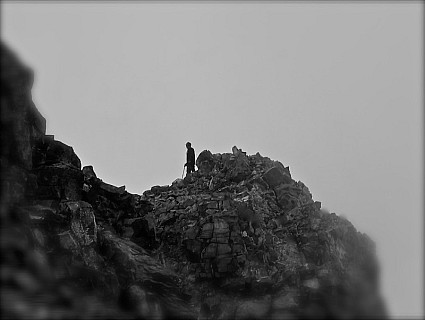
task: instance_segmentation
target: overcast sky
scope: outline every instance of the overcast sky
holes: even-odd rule
[[[84,165],[92,165],[99,178],[117,186],[125,185],[129,192],[140,194],[154,185],[170,184],[181,176],[185,157],[185,142],[191,141],[197,155],[206,148],[215,153],[230,152],[234,144],[251,155],[257,152],[290,167],[293,179],[303,181],[324,208],[348,218],[359,231],[366,233],[376,242],[381,265],[382,291],[390,312],[396,318],[423,315],[423,32],[423,2],[417,2],[318,2],[168,2],[75,2],[15,3],[1,1],[1,38],[36,72],[32,99],[47,120],[47,133],[72,146]]]

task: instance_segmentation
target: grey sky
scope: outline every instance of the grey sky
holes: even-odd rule
[[[1,3],[2,38],[35,71],[34,102],[47,120],[47,131],[58,139],[72,146],[85,165],[93,165],[97,175],[106,182],[119,186],[125,184],[128,191],[139,194],[154,185],[170,184],[181,176],[185,157],[185,142],[191,141],[197,154],[206,148],[215,153],[231,152],[233,144],[250,154],[260,153],[289,166],[294,179],[303,181],[309,188],[314,198],[330,211],[347,217],[359,231],[366,233],[376,242],[382,270],[382,289],[393,317],[423,315],[423,39],[423,3],[385,2],[371,4],[358,2],[315,3],[309,2],[161,2],[108,2],[101,3]]]

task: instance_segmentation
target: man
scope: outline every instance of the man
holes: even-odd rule
[[[189,142],[186,143],[187,153],[187,161],[185,165],[186,168],[187,166],[187,175],[195,171],[195,154],[194,150],[191,146],[191,143]]]

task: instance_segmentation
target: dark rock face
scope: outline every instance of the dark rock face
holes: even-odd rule
[[[199,171],[205,173],[209,173],[213,168],[215,164],[215,159],[212,153],[208,150],[203,150],[199,155],[196,161],[196,166],[198,167]]]
[[[28,170],[32,169],[32,151],[38,141],[44,138],[46,122],[35,107],[31,99],[31,91],[34,76],[30,69],[19,64],[15,56],[10,52],[8,48],[2,45],[1,66],[1,90],[2,94],[1,103],[1,153],[2,159],[9,159],[13,164]]]
[[[289,169],[285,170],[285,168],[273,167],[272,167],[264,173],[263,177],[262,177],[264,181],[268,184],[270,188],[273,188],[282,184],[290,184],[291,182],[291,177],[289,173]]]
[[[2,315],[6,318],[86,318],[100,317],[128,318],[128,314],[107,301],[115,301],[120,292],[120,287],[115,271],[98,252],[99,246],[97,235],[99,231],[92,205],[82,201],[84,176],[81,170],[81,164],[73,149],[45,134],[45,120],[39,113],[31,100],[32,72],[21,64],[16,57],[6,46],[1,44],[1,86],[2,90],[1,105],[1,196],[0,203],[2,260],[0,265],[2,278],[1,303]]]
[[[379,291],[379,274],[373,242],[365,235],[357,232],[349,221],[321,210],[320,202],[315,202],[309,190],[302,182],[293,180],[288,167],[259,154],[249,155],[236,147],[232,147],[232,153],[214,154],[207,150],[200,153],[196,162],[198,171],[167,186],[155,186],[140,195],[127,193],[125,186],[117,187],[101,181],[91,166],[83,167],[73,148],[45,134],[45,121],[31,101],[32,72],[22,65],[6,47],[2,44],[1,165],[1,237],[2,311],[6,317],[73,318],[178,318],[183,319],[334,318],[387,317]]]
[[[165,257],[165,264],[178,269],[185,282],[184,288],[188,288],[194,304],[198,305],[206,318],[277,318],[286,317],[303,318],[315,315],[333,318],[378,316],[383,317],[385,312],[377,290],[378,271],[373,243],[364,235],[358,232],[348,221],[322,211],[320,203],[313,201],[311,193],[303,183],[292,180],[289,169],[281,164],[259,155],[248,156],[239,149],[235,148],[232,154],[213,155],[215,161],[210,161],[209,170],[199,170],[183,185],[175,183],[169,188],[155,192],[147,191],[143,195],[154,204],[153,213],[156,220],[156,236],[164,247],[160,251]],[[356,299],[359,305],[349,306],[351,299]],[[369,281],[375,279],[372,291]]]

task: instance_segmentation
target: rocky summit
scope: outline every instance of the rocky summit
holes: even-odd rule
[[[64,318],[169,319],[285,319],[320,318],[341,319],[364,318],[387,318],[387,313],[380,293],[379,268],[373,241],[366,235],[358,232],[348,220],[323,210],[303,183],[292,178],[289,167],[259,154],[249,155],[235,145],[228,154],[203,150],[196,160],[198,170],[185,178],[164,186],[154,186],[141,195],[128,193],[124,186],[113,186],[100,179],[91,165],[83,167],[73,148],[45,134],[46,122],[33,103],[31,96],[33,72],[21,63],[15,54],[2,43],[1,66],[1,238],[1,309],[3,318],[60,319]]]

